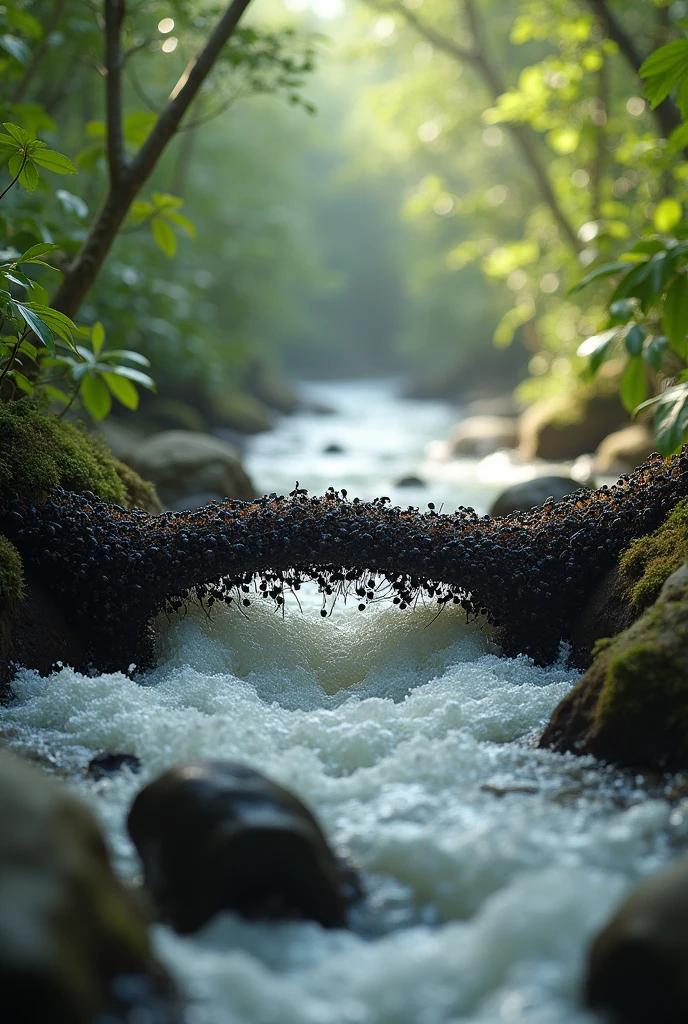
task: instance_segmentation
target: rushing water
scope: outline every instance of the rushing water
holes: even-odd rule
[[[501,660],[487,629],[454,612],[372,606],[364,614],[342,606],[323,621],[316,593],[304,593],[303,611],[289,606],[283,617],[256,601],[247,617],[223,608],[210,620],[199,610],[162,625],[159,667],[134,681],[118,674],[87,678],[66,668],[46,680],[22,671],[14,683],[15,701],[0,715],[0,725],[18,749],[49,762],[90,802],[105,825],[118,869],[132,879],[140,870],[124,829],[125,814],[138,787],[165,768],[188,758],[221,757],[247,762],[295,790],[317,812],[336,849],[350,858],[363,873],[367,897],[351,914],[351,930],[329,932],[312,923],[258,924],[222,914],[194,938],[179,938],[162,926],[155,929],[158,949],[190,996],[198,1024],[447,1024],[461,1022],[576,1024],[591,1020],[577,1005],[587,943],[631,882],[671,856],[674,845],[688,838],[688,812],[594,762],[535,750],[535,737],[577,676],[562,665],[541,670],[525,659]],[[247,460],[254,477],[266,490],[289,490],[296,479],[316,491],[333,483],[365,498],[384,492],[397,501],[474,504],[481,512],[503,482],[523,472],[505,462],[444,467],[425,460],[425,443],[446,434],[453,412],[440,404],[398,403],[389,387],[331,384],[323,400],[336,407],[334,415],[299,414],[255,442]],[[101,751],[129,752],[142,759],[142,773],[91,783],[82,768]],[[430,481],[423,491],[392,490],[392,481],[413,470]],[[345,448],[342,453],[322,454],[330,442]]]

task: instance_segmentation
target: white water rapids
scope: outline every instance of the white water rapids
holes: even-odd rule
[[[159,925],[154,933],[158,950],[190,997],[198,1024],[456,1024],[460,1022],[576,1024],[592,1020],[578,1006],[587,943],[632,882],[672,856],[672,847],[688,838],[688,809],[593,761],[536,750],[533,744],[553,709],[578,676],[564,667],[536,668],[526,659],[502,660],[484,628],[455,612],[373,606],[361,615],[351,605],[322,620],[318,596],[311,592],[282,616],[256,600],[245,617],[223,608],[210,621],[198,610],[162,626],[158,668],[133,681],[119,674],[87,678],[66,668],[46,680],[22,671],[14,683],[14,702],[0,710],[0,728],[19,750],[49,761],[93,807],[106,828],[117,868],[130,879],[140,870],[123,825],[137,788],[169,766],[189,758],[220,757],[249,763],[297,792],[317,812],[334,847],[361,869],[367,894],[346,931],[326,931],[312,923],[257,924],[223,913],[194,938],[181,938]],[[327,399],[340,409],[330,418],[301,413],[253,443],[248,467],[265,489],[290,490],[296,477],[311,489],[343,485],[365,498],[384,492],[397,501],[475,504],[482,511],[503,482],[475,463],[442,468],[421,464],[424,442],[447,432],[452,413],[441,405],[398,404],[388,390],[367,385],[331,385]],[[91,758],[102,751],[135,753],[143,771],[92,783],[82,771]],[[426,491],[394,492],[390,480],[415,468],[432,479]],[[326,456],[321,451],[330,442],[341,443],[345,452]]]

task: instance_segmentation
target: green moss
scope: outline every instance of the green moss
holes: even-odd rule
[[[117,459],[112,459],[119,478],[125,489],[125,505],[130,508],[140,508],[152,513],[161,513],[163,509],[153,484],[145,480],[130,467]]]
[[[598,679],[599,693],[593,716],[593,731],[598,736],[614,737],[616,742],[631,742],[640,754],[650,738],[657,753],[654,761],[661,762],[662,752],[673,761],[688,762],[688,588],[685,584],[673,590],[654,605],[628,630],[618,636],[599,656],[589,672],[590,677]]]
[[[591,655],[593,659],[609,647],[614,641],[614,637],[603,637],[595,641],[591,651]]]
[[[662,525],[654,533],[634,541],[622,555],[619,562],[619,573],[626,585],[634,605],[641,610],[649,607],[656,600],[665,581],[672,573],[688,560],[688,499],[684,499],[673,510]]]
[[[25,588],[22,559],[16,547],[5,537],[0,534],[0,615],[8,603],[19,601],[23,597]]]
[[[0,406],[0,501],[5,501],[17,495],[37,497],[57,487],[78,491],[91,491],[104,500],[119,504],[125,504],[126,492],[111,455],[105,446],[71,424],[52,416],[45,415],[28,399]]]

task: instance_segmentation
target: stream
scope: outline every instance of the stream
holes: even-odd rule
[[[0,726],[16,750],[51,765],[92,806],[106,830],[116,868],[135,883],[141,868],[123,827],[128,808],[139,787],[176,762],[202,757],[242,760],[291,788],[317,813],[335,849],[360,868],[367,898],[350,913],[350,929],[326,931],[314,923],[253,923],[223,913],[194,937],[179,937],[162,925],[154,929],[155,946],[189,997],[193,1024],[512,1024],[583,1024],[597,1019],[581,1011],[578,1000],[588,942],[632,883],[671,858],[688,837],[688,804],[664,799],[661,787],[572,756],[537,750],[537,736],[578,675],[562,662],[543,670],[525,658],[501,659],[488,628],[453,609],[372,607],[339,606],[322,620],[320,596],[304,587],[300,607],[289,601],[283,615],[256,600],[244,614],[222,607],[209,619],[199,608],[160,623],[160,657],[156,669],[131,680],[118,673],[90,678],[65,668],[46,679],[24,670],[15,678],[13,703],[0,709]],[[259,487],[283,493],[298,483],[318,493],[331,484],[366,499],[385,493],[398,504],[473,505],[482,514],[501,488],[534,472],[500,456],[448,463],[427,457],[429,443],[445,437],[458,414],[444,403],[399,401],[394,381],[304,385],[306,396],[332,407],[333,413],[299,412],[249,443],[245,464]],[[85,764],[103,750],[136,754],[143,770],[95,782],[85,778]],[[410,473],[425,479],[426,487],[396,488],[393,482]]]

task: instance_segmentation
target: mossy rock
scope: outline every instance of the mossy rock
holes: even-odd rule
[[[688,561],[688,499],[684,499],[670,513],[663,524],[654,533],[634,541],[622,555],[619,562],[619,574],[635,607],[640,610],[645,610],[656,600],[666,580],[683,564]]]
[[[241,391],[236,390],[218,395],[209,395],[210,408],[207,416],[214,425],[223,427],[247,434],[259,433],[270,429],[272,422],[269,412],[263,402],[251,395]]]
[[[152,511],[161,511],[152,489],[126,466],[114,459],[105,445],[76,426],[57,417],[43,414],[33,401],[25,399],[0,406],[0,502],[6,502],[17,496],[39,498],[58,487],[79,492],[90,491],[103,500],[127,507],[142,507]]]
[[[601,648],[588,672],[557,708],[541,740],[541,746],[583,754],[590,753],[607,761],[635,767],[675,770],[688,767],[688,565],[683,565],[665,581],[657,601],[629,628]]]

